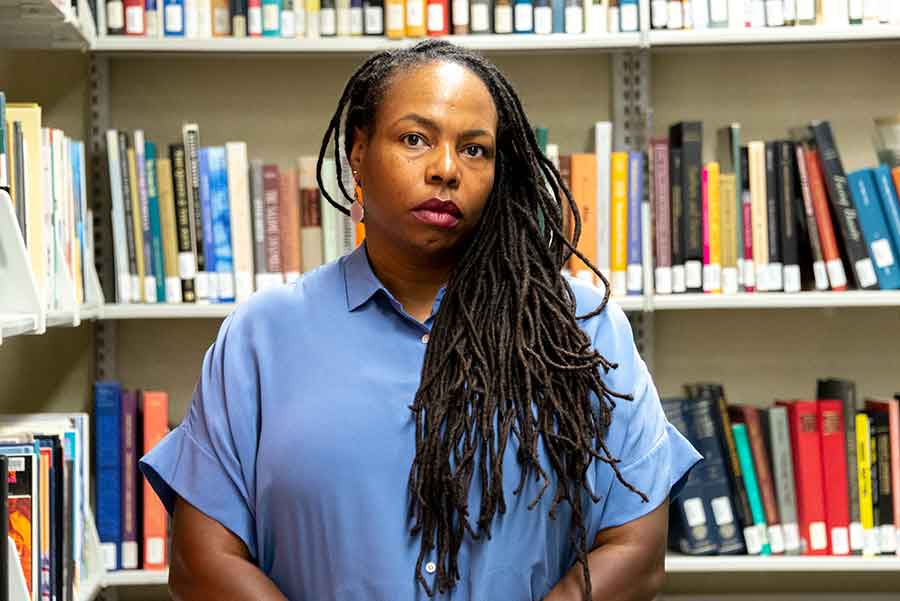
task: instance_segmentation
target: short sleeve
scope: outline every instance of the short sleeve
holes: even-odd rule
[[[187,415],[182,422],[151,450],[140,462],[141,470],[169,513],[173,512],[176,495],[181,497],[204,514],[220,523],[243,541],[253,557],[257,557],[255,518],[255,469],[258,423],[258,381],[256,363],[247,332],[243,332],[233,313],[223,323],[216,340],[206,353],[202,365],[202,371]]]
[[[657,391],[648,369],[635,344],[630,324],[619,307],[610,305],[609,309],[612,314],[609,321],[611,332],[597,338],[607,340],[622,360],[614,356],[608,358],[619,363],[618,368],[610,372],[609,385],[615,392],[631,392],[633,400],[617,400],[607,440],[610,450],[619,461],[617,467],[624,480],[646,495],[647,502],[623,485],[605,462],[595,461],[596,469],[608,471],[612,476],[606,496],[591,510],[590,541],[601,530],[630,522],[652,512],[667,498],[674,498],[681,490],[689,472],[703,457],[665,417]],[[596,473],[596,483],[609,481]],[[602,345],[597,348],[603,354]],[[594,491],[602,496],[603,491]]]

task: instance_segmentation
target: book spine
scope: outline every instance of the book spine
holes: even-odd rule
[[[261,0],[248,0],[248,5],[247,28],[249,37],[261,37],[263,32],[263,26],[262,5]]]
[[[452,33],[455,35],[464,35],[470,33],[470,4],[469,0],[452,0],[452,8],[451,12],[452,18]],[[554,26],[556,24],[554,20]]]
[[[721,174],[719,180],[719,200],[721,216],[720,222],[721,240],[721,253],[722,271],[721,282],[722,292],[726,294],[734,294],[739,291],[740,271],[738,264],[738,251],[740,247],[737,241],[738,222],[735,201],[736,177],[732,174]]]
[[[816,402],[796,401],[787,405],[790,430],[798,509],[798,516],[802,553],[806,555],[825,555],[828,551],[828,533],[826,525],[825,505],[822,498],[823,490],[821,445],[818,430]]]
[[[799,262],[799,249],[797,237],[797,221],[798,217],[795,212],[797,196],[795,181],[795,156],[793,144],[788,141],[777,142],[776,165],[781,223],[780,230],[783,275],[782,279],[784,291],[790,293],[800,292],[801,288],[801,278]]]
[[[820,234],[815,215],[808,172],[807,168],[805,151],[802,144],[795,145],[797,171],[800,182],[800,188],[803,200],[804,216],[806,222],[809,242],[813,261],[813,271],[816,290],[822,291],[829,289],[828,278],[820,238]]]
[[[245,301],[252,293],[254,289],[253,242],[252,233],[252,213],[248,182],[249,168],[247,157],[247,148],[245,142],[231,142],[226,144],[227,170],[227,186],[228,194],[235,288],[235,298],[237,302]]]
[[[514,0],[514,16],[514,33],[533,33],[534,29],[534,6],[531,0]]]
[[[611,263],[611,287],[613,295],[623,295],[627,293],[628,234],[628,223],[629,203],[628,195],[629,177],[628,162],[629,158],[627,152],[613,152],[611,156]]]
[[[810,191],[821,243],[822,251],[830,286],[834,291],[843,291],[847,289],[847,283],[846,272],[838,250],[837,241],[831,217],[819,152],[814,149],[807,149],[805,158],[810,185]]]
[[[702,292],[702,261],[703,257],[702,238],[702,201],[701,180],[702,158],[702,126],[700,122],[685,122],[681,124],[682,168],[683,221],[685,276],[685,284],[688,292]]]
[[[598,268],[598,243],[597,219],[596,214],[598,210],[597,185],[598,172],[595,156],[591,154],[572,154],[571,159],[571,193],[581,215],[582,227],[581,234],[577,246],[578,251]],[[572,257],[572,270],[575,276],[591,282],[595,282],[595,275],[578,257]]]
[[[851,199],[856,211],[871,262],[874,266],[875,273],[880,288],[885,290],[900,288],[900,267],[892,247],[888,230],[880,203],[876,184],[871,170],[865,169],[852,172],[848,175],[848,185]]]
[[[156,277],[154,269],[152,232],[151,228],[147,182],[146,157],[145,159],[146,144],[142,130],[135,130],[134,137],[135,171],[137,176],[136,180],[139,200],[144,273],[143,286],[144,284],[143,297],[146,303],[155,303],[157,294]]]
[[[363,35],[364,29],[364,23],[363,4],[362,0],[350,0],[350,35],[355,36],[359,36]]]
[[[231,0],[230,5],[230,18],[231,32],[234,37],[240,38],[244,38],[248,36],[248,4],[247,0]],[[300,30],[298,25],[298,32]]]
[[[199,178],[199,190],[198,196],[200,203],[200,209],[199,213],[203,239],[203,256],[207,277],[207,302],[216,300],[218,293],[217,289],[218,279],[216,275],[215,256],[215,246],[213,234],[213,221],[214,217],[211,193],[209,148],[199,148],[197,166]]]
[[[205,241],[199,188],[200,180],[198,162],[199,142],[199,126],[195,124],[185,124],[182,128],[187,199],[190,209],[188,214],[191,221],[191,227],[193,234],[196,270],[194,276],[194,294],[196,302],[206,302],[210,297],[210,283],[207,271]]]
[[[732,201],[735,212],[735,247],[738,283],[738,291],[744,291],[746,279],[745,273],[746,263],[744,257],[744,221],[743,212],[744,182],[747,178],[746,167],[742,159],[743,155],[740,143],[740,133],[741,129],[739,124],[733,123],[728,129],[728,140],[730,147],[730,160],[734,174],[735,184],[734,197]]]
[[[441,36],[450,34],[450,13],[448,0],[427,0],[426,28],[428,36]]]
[[[309,156],[298,158],[301,245],[302,269],[304,273],[311,271],[323,263],[323,234],[320,191],[316,181],[316,157]]]
[[[872,459],[869,424],[869,418],[864,412],[856,413],[857,470],[859,489],[860,516],[865,538],[863,556],[873,556],[878,554],[878,536],[874,527],[871,465]]]
[[[874,169],[873,174],[875,178],[879,198],[893,246],[894,254],[895,258],[900,258],[900,201],[893,183],[892,183],[890,170],[886,165],[882,165]]]
[[[800,554],[800,542],[797,518],[797,508],[791,447],[787,413],[785,407],[773,407],[767,410],[768,419],[770,446],[770,457],[772,462],[779,513],[782,523],[785,553],[791,555]]]
[[[252,206],[253,250],[254,271],[256,275],[256,288],[261,290],[264,286],[265,274],[267,273],[266,252],[266,207],[264,199],[263,172],[263,164],[261,160],[255,159],[250,161],[250,194]]]
[[[821,160],[832,208],[837,220],[844,249],[851,267],[852,280],[860,289],[878,289],[878,283],[874,268],[865,246],[857,214],[850,199],[847,178],[833,136],[830,123],[826,121],[815,121],[812,126]]]
[[[165,303],[181,303],[182,295],[178,266],[178,232],[175,213],[176,209],[173,188],[173,181],[171,160],[167,158],[158,158],[157,163],[157,177],[161,227],[162,233],[165,280]]]
[[[674,293],[681,293],[686,292],[684,264],[684,238],[683,234],[684,212],[682,188],[682,152],[680,147],[670,146],[671,210],[672,272],[672,289]]]
[[[262,35],[265,37],[279,37],[281,34],[281,0],[261,0],[262,14]]]
[[[554,21],[553,8],[551,5],[552,0],[535,0],[533,9],[534,15],[534,33],[541,35],[546,35],[553,32]]]
[[[783,260],[781,246],[782,205],[780,201],[777,177],[777,159],[776,155],[777,143],[768,141],[765,146],[766,208],[768,262],[766,278],[767,282],[766,289],[770,291],[781,291],[783,287],[782,277],[783,269]]]
[[[133,36],[143,36],[145,33],[145,11],[144,0],[124,0],[125,22],[125,34]]]
[[[131,177],[131,171],[129,167],[128,152],[128,135],[124,132],[119,132],[119,162],[121,169],[121,188],[125,218],[125,226],[130,277],[129,282],[130,302],[139,302],[142,286],[138,279],[137,258],[134,223]]]
[[[94,396],[95,433],[94,444],[95,450],[97,482],[103,484],[96,487],[97,529],[101,544],[104,568],[109,571],[120,569],[120,550],[122,542],[122,473],[121,388],[115,383],[98,381],[95,385]]]
[[[879,498],[878,510],[879,534],[879,547],[881,554],[895,555],[897,551],[897,533],[894,522],[894,506],[892,478],[892,463],[897,461],[892,457],[889,413],[877,410],[876,414],[874,435],[876,440],[876,449],[877,455],[876,462],[878,474]]]
[[[759,409],[743,407],[744,415],[757,477],[757,481],[761,496],[768,529],[768,538],[772,554],[780,554],[784,552],[784,540],[772,476],[771,465],[764,440],[764,435],[761,424]]]
[[[364,0],[363,4],[364,18],[364,35],[384,35],[385,19],[385,6],[383,0]]]
[[[720,195],[720,176],[718,163],[713,162],[704,167],[703,173],[706,198],[704,212],[708,223],[704,223],[704,247],[709,250],[704,257],[704,271],[703,276],[704,292],[715,293],[721,293],[722,253],[721,212]]]
[[[493,4],[494,12],[494,16],[493,23],[494,27],[493,32],[497,34],[508,34],[513,32],[513,0],[494,0]]]
[[[157,303],[166,303],[166,277],[164,265],[163,240],[161,222],[160,200],[158,190],[156,148],[153,143],[145,143],[145,166],[147,190],[147,201],[150,231],[151,256],[154,276],[155,289],[153,291]]]
[[[132,216],[132,227],[134,239],[136,271],[136,276],[133,280],[137,294],[136,302],[149,302],[147,295],[147,284],[146,271],[148,267],[146,260],[145,240],[143,233],[143,216],[145,212],[142,208],[138,180],[137,158],[133,148],[129,148],[127,152],[127,163],[128,167]]]
[[[123,0],[106,0],[106,10],[105,14],[106,18],[107,30],[107,35],[121,35],[125,33],[125,10]]]
[[[138,500],[136,489],[137,461],[136,441],[137,413],[137,393],[133,391],[124,391],[122,395],[121,410],[122,485],[121,510],[122,520],[121,569],[138,569],[138,564],[137,520]]]
[[[130,284],[130,273],[128,261],[125,214],[122,190],[122,174],[119,149],[119,136],[115,130],[108,130],[106,134],[107,152],[107,160],[111,208],[111,218],[114,250],[115,274],[115,297],[117,303],[126,303],[131,301]]]
[[[768,538],[768,529],[766,523],[766,518],[760,495],[760,491],[757,481],[746,425],[739,423],[732,423],[732,429],[739,460],[741,464],[741,472],[743,477],[754,522],[757,526],[757,530],[762,536],[760,555],[771,555],[772,551]]]
[[[750,188],[752,215],[752,236],[753,262],[755,269],[757,290],[767,291],[770,284],[768,280],[769,272],[769,258],[768,223],[765,146],[765,142],[752,142],[748,143],[749,159]]]
[[[385,28],[387,37],[391,39],[400,39],[406,35],[405,12],[404,0],[384,0],[384,6]]]
[[[653,189],[652,198],[655,216],[654,222],[655,226],[655,292],[659,294],[670,294],[672,290],[672,249],[671,226],[671,204],[669,180],[669,151],[667,139],[655,139],[651,143],[652,168],[653,172],[651,182]]]
[[[161,502],[146,479],[143,480],[143,570],[161,570],[167,566],[167,513]],[[165,392],[145,391],[142,396],[143,404],[143,454],[149,453],[168,432],[168,396]]]
[[[265,220],[265,241],[266,273],[273,274],[274,283],[283,283],[283,267],[281,247],[282,247],[280,218],[280,176],[277,165],[265,165],[263,169]]]
[[[597,122],[594,127],[596,190],[594,197],[596,201],[596,207],[590,228],[595,232],[595,264],[599,271],[609,278],[611,273],[611,247],[612,243],[611,228],[611,220],[612,212],[611,203],[612,131],[612,122]],[[582,213],[583,221],[586,214]]]
[[[231,303],[235,301],[235,289],[234,256],[232,238],[229,193],[227,174],[228,170],[225,146],[210,147],[208,151],[210,190],[210,204],[212,211],[211,225],[212,229],[213,253],[215,257],[216,293],[215,301]]]
[[[163,23],[165,37],[185,37],[185,13],[184,0],[163,0],[164,4]]]
[[[405,19],[406,37],[424,37],[426,33],[425,12],[426,14],[426,0],[405,0]]]
[[[178,274],[180,279],[182,300],[186,302],[196,302],[195,280],[196,272],[196,252],[195,231],[193,223],[193,205],[189,199],[188,192],[188,182],[186,170],[186,154],[183,144],[177,144],[169,146],[174,191],[178,257]]]
[[[846,555],[850,554],[849,535],[849,501],[847,497],[847,470],[842,405],[840,400],[818,400],[818,427],[820,436],[823,471],[823,494],[826,512],[826,522],[829,534],[829,554],[834,555]]]
[[[642,221],[641,217],[643,200],[643,180],[644,166],[643,153],[639,151],[633,151],[628,154],[628,195],[627,218],[627,253],[626,286],[627,294],[634,295],[640,295],[643,291]]]
[[[282,270],[286,281],[290,284],[297,280],[302,272],[303,266],[300,213],[300,204],[298,175],[296,169],[290,169],[280,172],[279,207],[279,217],[281,238]]]
[[[213,37],[222,37],[231,36],[231,9],[229,0],[212,0],[211,7],[211,28]]]

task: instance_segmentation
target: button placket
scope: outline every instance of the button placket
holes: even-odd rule
[[[421,341],[422,343],[427,345],[430,339],[430,335],[427,333],[426,333],[421,337]]]

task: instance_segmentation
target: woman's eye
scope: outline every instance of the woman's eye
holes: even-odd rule
[[[414,147],[418,147],[420,146],[419,142],[424,143],[424,139],[420,135],[416,134],[405,134],[402,139],[409,146]]]
[[[484,147],[477,145],[472,145],[465,148],[464,151],[468,156],[473,158],[477,158],[481,157],[485,155],[485,151]]]

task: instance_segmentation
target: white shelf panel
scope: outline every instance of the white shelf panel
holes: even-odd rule
[[[784,573],[795,572],[900,572],[900,557],[894,556],[865,557],[857,556],[848,557],[820,556],[706,556],[700,557],[669,554],[666,559],[666,573],[718,573],[777,572]]]
[[[775,309],[837,307],[867,307],[900,306],[900,291],[848,291],[844,292],[759,293],[744,293],[732,295],[714,294],[682,294],[658,295],[653,298],[653,307],[657,310],[733,309]]]
[[[355,36],[312,39],[252,38],[234,38],[190,39],[168,38],[155,39],[124,36],[101,36],[96,39],[92,47],[95,52],[120,53],[370,53],[385,49],[409,47],[423,39],[390,40],[384,37]],[[520,34],[447,36],[448,40],[456,44],[477,50],[490,51],[573,51],[633,49],[641,46],[640,33],[628,34],[554,34],[546,35]]]
[[[631,312],[642,311],[645,306],[645,296],[610,296],[611,300],[615,301],[624,311]]]
[[[225,318],[235,307],[235,303],[225,303],[219,304],[215,303],[203,304],[185,303],[183,304],[107,304],[100,309],[98,319],[108,320],[131,319],[180,319],[203,318]]]
[[[649,46],[656,47],[700,46],[707,45],[752,45],[882,41],[900,41],[900,27],[889,25],[850,25],[841,27],[811,26],[752,28],[739,29],[717,28],[684,31],[674,30],[653,30],[648,33]]]
[[[71,326],[75,325],[76,319],[74,312],[70,310],[52,310],[47,313],[46,322],[47,327]]]
[[[122,570],[107,573],[104,580],[104,587],[145,586],[163,586],[168,584],[168,570]]]
[[[33,314],[0,314],[0,342],[4,338],[28,333],[37,328],[37,316]]]
[[[71,12],[64,12],[50,0],[0,0],[0,47],[9,48],[50,49],[89,48],[93,32],[88,32]]]

